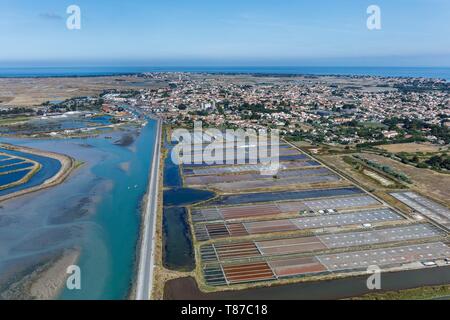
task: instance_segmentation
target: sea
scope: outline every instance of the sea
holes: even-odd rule
[[[450,82],[450,67],[345,67],[339,66],[331,67],[293,66],[249,66],[245,67],[241,66],[200,66],[166,67],[138,66],[120,66],[108,67],[103,67],[0,67],[0,78],[18,78],[27,77],[31,78],[48,77],[87,77],[100,76],[123,75],[150,72],[177,72],[210,73],[247,74],[267,74],[298,75],[336,75],[359,76],[398,77],[412,77],[442,79]]]

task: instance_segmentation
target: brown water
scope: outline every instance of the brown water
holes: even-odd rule
[[[164,294],[164,299],[171,300],[262,300],[313,300],[340,299],[359,296],[368,293],[372,293],[375,291],[367,289],[366,284],[367,276],[359,276],[327,281],[322,281],[299,283],[284,285],[277,285],[270,287],[253,288],[244,290],[207,293],[201,292],[198,288],[196,281],[190,277],[171,280],[166,283]],[[385,273],[381,274],[381,286],[383,291],[388,291],[444,284],[450,284],[450,266],[397,272]]]

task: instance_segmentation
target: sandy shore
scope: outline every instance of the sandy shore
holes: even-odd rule
[[[47,188],[52,187],[61,183],[68,177],[71,172],[75,167],[75,160],[68,156],[27,147],[18,146],[7,144],[1,144],[0,146],[5,149],[23,152],[55,159],[61,163],[61,169],[54,176],[47,180],[43,183],[41,185],[22,190],[9,194],[0,197],[0,202],[14,198],[29,193],[38,191]]]
[[[62,290],[68,277],[67,268],[72,265],[76,264],[80,255],[80,250],[66,250],[60,259],[57,260],[46,269],[39,276],[31,285],[29,294],[34,299],[42,300],[55,299]]]
[[[48,262],[42,265],[30,274],[26,275],[18,281],[11,285],[6,291],[2,293],[1,298],[5,299],[26,300],[45,300],[56,299],[63,289],[68,276],[67,271],[68,267],[77,263],[80,255],[80,249],[68,249],[63,251],[60,255]]]

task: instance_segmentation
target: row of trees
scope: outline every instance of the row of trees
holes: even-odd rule
[[[394,130],[398,129],[397,125],[402,124],[403,126],[403,130],[410,134],[414,136],[421,136],[422,134],[421,130],[425,129],[429,129],[429,134],[434,136],[446,143],[450,143],[450,129],[443,123],[448,120],[448,117],[442,117],[442,123],[438,125],[434,124],[430,124],[418,119],[402,118],[394,117],[389,119],[384,120],[383,123],[388,126],[390,130]]]
[[[446,155],[436,155],[425,161],[426,164],[436,169],[440,170],[444,169],[446,170],[450,170],[450,156]]]
[[[34,110],[32,109],[22,107],[18,107],[16,108],[4,109],[0,109],[0,115],[15,115],[27,113],[34,113]]]
[[[382,171],[398,179],[406,182],[411,183],[411,181],[409,177],[405,174],[401,172],[399,172],[395,170],[389,166],[378,163],[374,161],[363,158],[357,155],[354,155],[354,157],[362,161],[366,164],[371,167]]]

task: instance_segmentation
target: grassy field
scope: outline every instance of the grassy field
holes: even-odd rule
[[[37,78],[32,80],[25,78],[8,78],[0,79],[0,105],[23,106],[37,106],[46,101],[59,100],[63,100],[75,97],[96,95],[102,92],[105,88],[114,89],[125,89],[158,88],[167,87],[166,83],[156,80],[140,79],[130,76],[106,76],[104,77],[75,77]]]
[[[396,161],[392,159],[383,156],[366,153],[361,154],[365,158],[390,167],[407,175],[412,181],[414,187],[425,194],[427,194],[440,200],[450,206],[450,175],[436,172],[428,169],[422,169]]]
[[[435,299],[439,298],[446,299],[450,299],[450,285],[443,285],[441,286],[437,286],[409,289],[397,291],[393,291],[367,294],[356,298],[352,298],[352,300],[414,300]]]
[[[26,121],[30,119],[30,117],[24,116],[17,116],[19,117],[7,118],[0,119],[0,125],[6,125],[19,122]]]
[[[392,188],[403,188],[403,185],[402,185],[396,181],[391,180],[384,175],[378,174],[390,184],[389,186],[385,185],[378,180],[364,172],[365,166],[349,155],[325,155],[318,158],[323,161],[323,162],[348,176],[352,177],[356,182],[364,187],[369,190],[374,190]],[[375,173],[374,171],[365,169],[367,171]]]
[[[441,151],[441,148],[448,149],[448,147],[444,147],[437,145],[430,144],[412,143],[401,143],[397,144],[383,145],[377,147],[392,153],[406,152],[409,153],[423,152],[424,153],[433,153]]]

